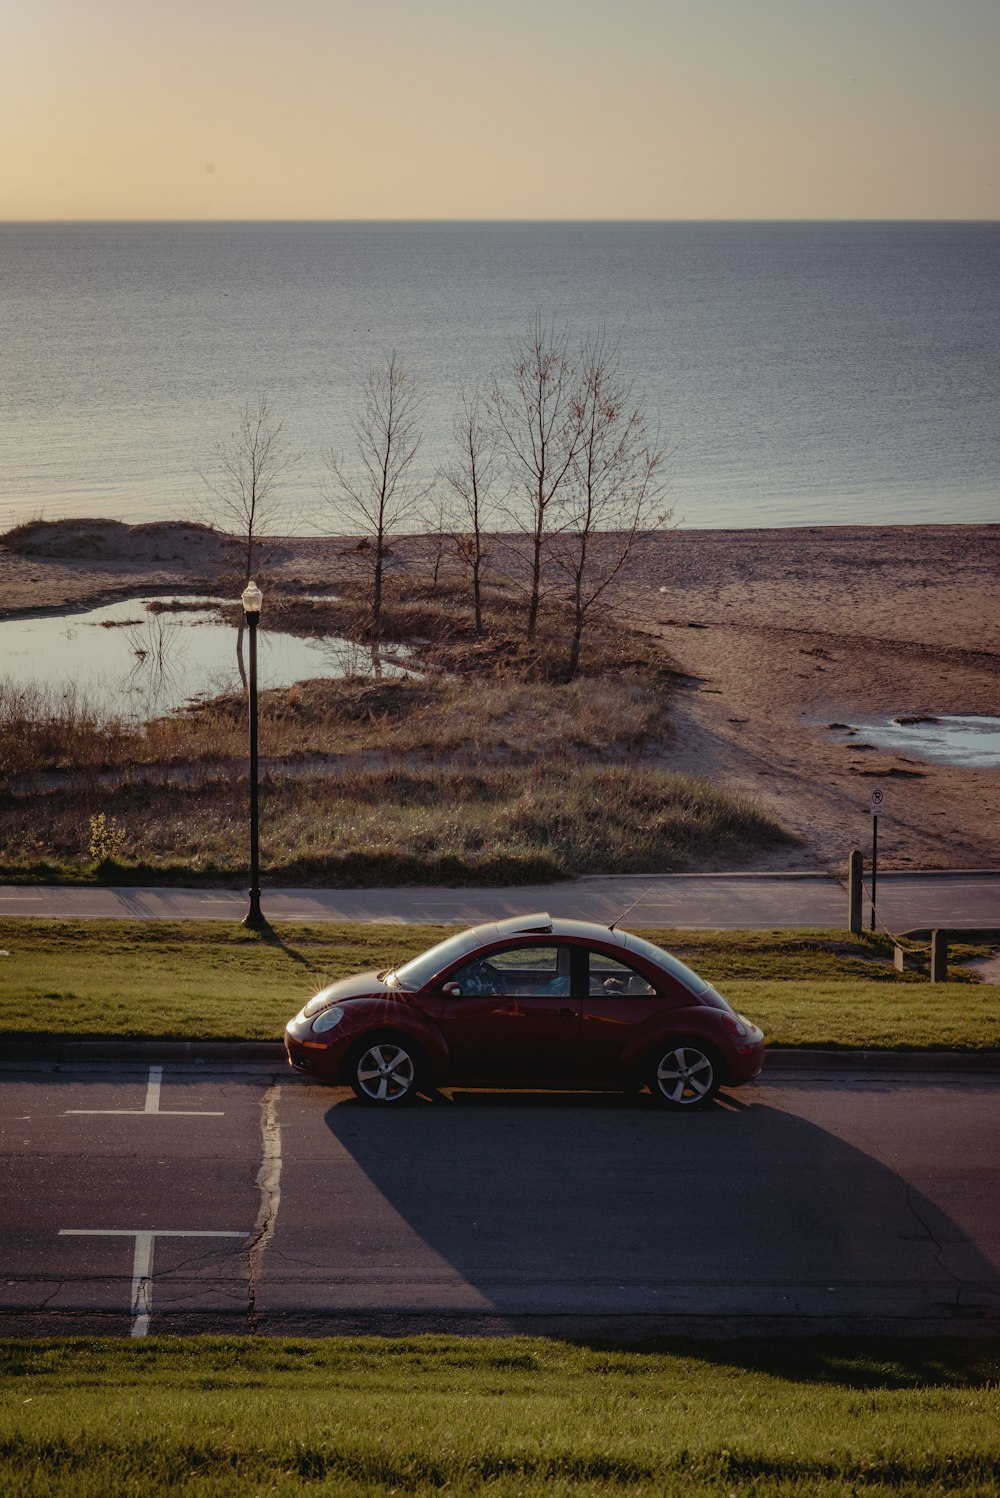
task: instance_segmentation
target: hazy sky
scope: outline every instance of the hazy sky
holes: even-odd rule
[[[1000,216],[1000,4],[993,0],[279,0],[0,0],[0,218],[994,218]]]

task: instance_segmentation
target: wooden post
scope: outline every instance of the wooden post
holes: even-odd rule
[[[861,934],[863,925],[862,909],[863,899],[863,855],[861,851],[855,850],[850,853],[848,886],[849,900],[849,930],[851,934]]]
[[[930,956],[930,983],[947,982],[948,948],[948,931],[944,929],[934,929],[931,933]]]

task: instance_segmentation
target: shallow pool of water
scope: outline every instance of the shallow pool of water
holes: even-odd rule
[[[899,718],[851,725],[862,740],[882,748],[898,750],[914,758],[972,768],[1000,768],[1000,717],[980,715],[935,715],[908,721]]]
[[[121,716],[140,721],[175,711],[196,700],[241,690],[236,627],[221,621],[210,600],[194,610],[187,599],[183,611],[161,611],[166,599],[145,597],[80,613],[0,620],[0,675],[18,687],[34,687],[57,700],[71,694],[101,716]],[[269,630],[262,624],[258,630],[258,679],[261,690],[285,686],[311,678],[373,673],[372,650],[338,637],[304,638]],[[378,668],[381,675],[406,675],[405,667],[385,658],[405,654],[404,648],[384,646]],[[244,636],[244,659],[248,660],[248,642]]]

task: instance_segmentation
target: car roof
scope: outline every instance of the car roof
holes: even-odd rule
[[[609,943],[624,947],[626,943],[625,934],[604,925],[565,918],[552,918],[545,912],[507,918],[495,923],[486,923],[473,928],[474,934],[483,943],[510,937],[524,936],[538,939],[546,937],[558,938],[565,937]]]

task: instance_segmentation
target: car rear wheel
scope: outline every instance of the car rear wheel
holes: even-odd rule
[[[654,1099],[662,1106],[672,1108],[692,1108],[705,1104],[715,1096],[721,1084],[720,1066],[712,1051],[697,1041],[679,1041],[655,1053],[649,1073],[649,1085]]]
[[[349,1073],[350,1084],[359,1101],[378,1106],[401,1105],[412,1100],[417,1092],[421,1068],[421,1059],[416,1048],[403,1038],[380,1037],[374,1040],[366,1041],[355,1051]]]

